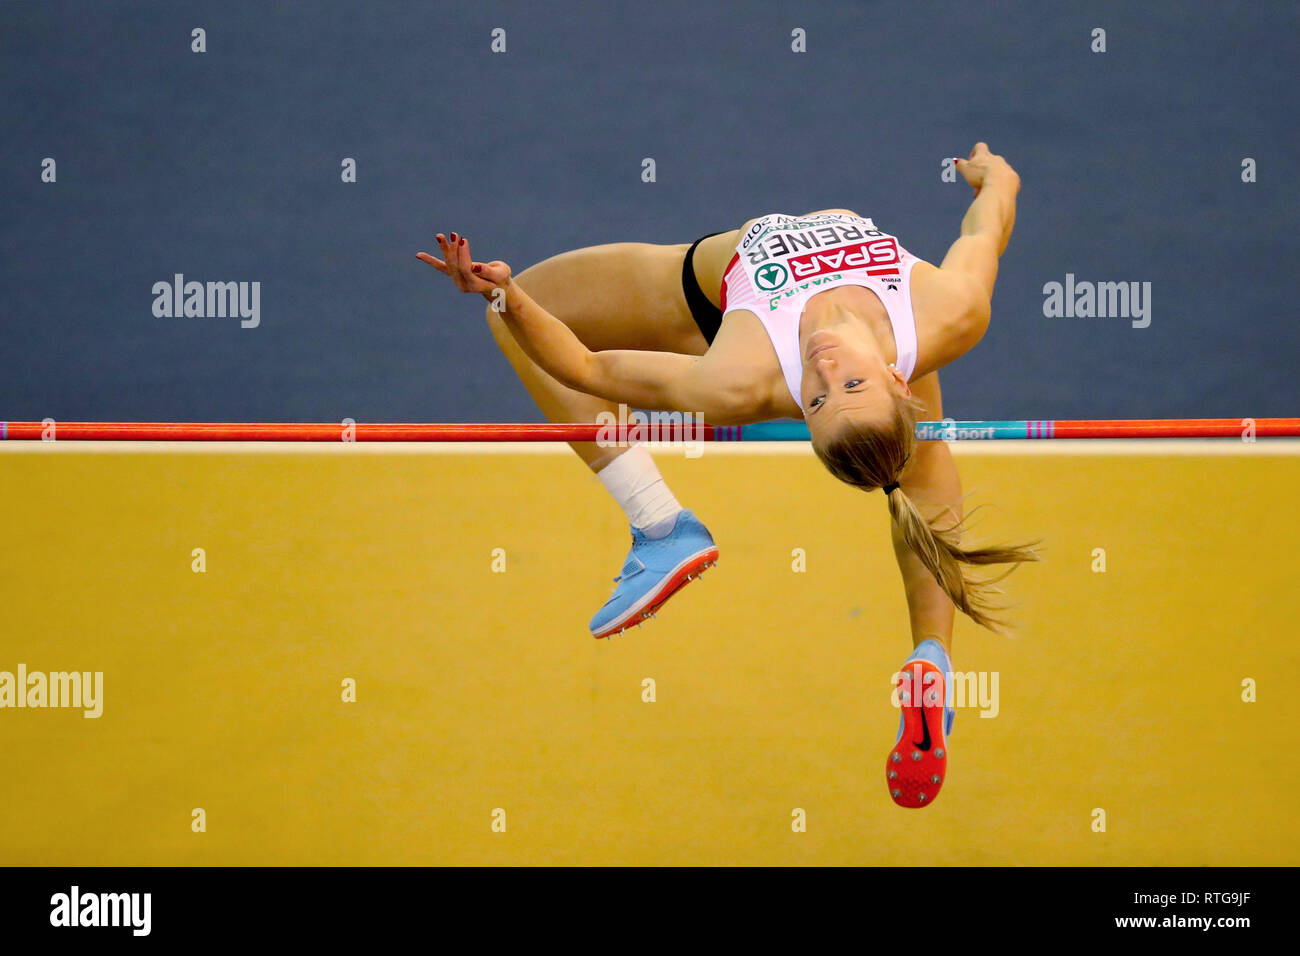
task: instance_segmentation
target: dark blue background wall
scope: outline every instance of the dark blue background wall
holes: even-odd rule
[[[943,373],[948,414],[961,418],[1300,415],[1296,292],[1298,161],[1296,62],[1300,4],[1286,3],[825,2],[483,3],[301,2],[29,2],[0,4],[0,418],[216,420],[534,420],[540,417],[489,338],[481,307],[413,258],[437,230],[466,232],[480,255],[523,267],[564,249],[610,241],[684,242],[763,213],[849,205],[898,235],[914,253],[937,261],[956,234],[970,189],[940,180],[940,161],[986,138],[1023,176],[1018,228],[1003,263],[990,332],[978,349]],[[154,318],[151,286],[179,271],[192,279],[262,282],[261,327],[241,330],[237,319]],[[1081,279],[1151,281],[1152,325],[1139,330],[1122,319],[1044,318],[1042,286],[1070,272]],[[359,182],[340,182],[341,158],[357,158]],[[490,53],[491,28],[506,28],[508,53]],[[190,52],[191,28],[207,30],[207,53]],[[42,158],[57,160],[57,184],[40,182]],[[1092,28],[1106,28],[1108,52],[1090,52]],[[1241,182],[1242,158],[1258,161],[1258,183]],[[807,30],[807,54],[789,51],[794,27]],[[656,159],[658,182],[641,182],[641,159]]]

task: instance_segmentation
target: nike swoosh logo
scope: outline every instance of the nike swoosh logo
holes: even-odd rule
[[[919,708],[921,712],[920,716],[923,729],[923,741],[919,742],[913,741],[914,745],[919,749],[923,751],[928,751],[931,746],[931,737],[925,712],[925,708],[923,706]]]
[[[931,736],[926,715],[926,709],[924,706],[925,694],[922,690],[921,699],[920,715],[923,731],[923,739],[921,742],[913,741],[913,744],[919,749],[923,751],[928,751],[931,747]],[[923,678],[917,681],[924,687],[925,682]],[[922,671],[918,664],[916,668],[918,674]]]

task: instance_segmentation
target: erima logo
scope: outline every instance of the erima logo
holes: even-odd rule
[[[78,886],[73,885],[69,893],[56,893],[51,898],[52,909],[49,923],[55,927],[131,927],[135,936],[148,936],[151,929],[151,893],[95,893],[81,894]]]

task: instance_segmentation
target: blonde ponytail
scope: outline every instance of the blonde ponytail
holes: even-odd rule
[[[830,472],[841,481],[866,490],[884,488],[893,524],[898,528],[906,545],[930,572],[956,607],[978,624],[995,631],[1005,631],[1009,625],[994,614],[1007,609],[994,603],[991,595],[998,593],[996,585],[1020,564],[1042,560],[1035,543],[967,549],[959,545],[965,522],[957,518],[949,527],[938,528],[928,522],[897,483],[916,446],[915,425],[922,406],[914,399],[899,399],[893,420],[882,429],[853,424],[823,448],[814,443],[815,452]],[[966,566],[1011,564],[1005,572],[988,580],[967,575]]]
[[[940,529],[927,522],[916,506],[901,489],[896,486],[887,496],[890,515],[908,547],[929,571],[956,607],[978,624],[994,631],[1006,631],[1010,625],[993,614],[1007,609],[992,602],[991,595],[998,592],[996,585],[1022,563],[1038,561],[1042,558],[1033,546],[1037,543],[967,549],[959,545],[964,522],[956,521],[948,527]],[[978,566],[1010,564],[1006,571],[992,578],[977,579],[968,575],[962,565]]]

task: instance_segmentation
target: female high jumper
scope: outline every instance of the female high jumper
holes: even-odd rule
[[[555,422],[592,422],[621,403],[632,408],[699,413],[711,424],[744,424],[785,417],[806,419],[814,451],[834,477],[865,490],[883,488],[891,517],[893,545],[906,592],[914,649],[899,675],[900,729],[885,766],[890,794],[898,805],[915,808],[932,803],[946,775],[947,735],[952,728],[950,643],[955,607],[983,626],[995,627],[988,582],[966,575],[963,565],[1015,564],[1038,559],[1030,546],[961,548],[961,481],[945,442],[916,442],[913,426],[920,416],[943,418],[938,370],[973,349],[987,329],[998,264],[1013,228],[1020,177],[982,141],[956,167],[976,194],[961,223],[961,232],[938,268],[907,253],[895,238],[850,210],[832,209],[801,216],[769,214],[686,245],[614,243],[559,254],[514,277],[505,261],[474,262],[464,235],[436,236],[443,259],[421,252],[417,257],[452,279],[458,289],[488,298],[487,319],[496,340],[545,416]],[[717,560],[718,551],[707,528],[673,496],[645,447],[603,447],[591,442],[571,444],[627,514],[633,543],[612,595],[589,624],[595,638],[611,636],[648,618],[677,590]]]

